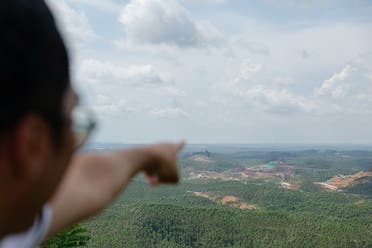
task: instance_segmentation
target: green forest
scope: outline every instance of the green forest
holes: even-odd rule
[[[332,177],[341,173],[355,173],[368,170],[372,156],[370,152],[348,152],[346,156],[341,157],[333,151],[319,153],[299,151],[301,152],[272,153],[266,154],[261,152],[255,157],[253,152],[234,154],[208,153],[209,162],[201,162],[194,157],[204,154],[184,154],[180,162],[183,179],[181,183],[175,186],[149,187],[140,176],[134,179],[125,192],[109,207],[100,214],[58,235],[43,245],[45,247],[176,247],[184,248],[199,247],[372,247],[372,220],[371,177],[365,176],[355,179],[349,186],[333,192],[328,192],[313,183],[319,181],[329,182]],[[231,175],[238,175],[246,170],[251,171],[263,170],[257,174],[263,177],[231,178]],[[272,169],[261,165],[273,160],[278,160],[286,170],[280,168]],[[216,175],[227,175],[229,179],[197,178],[189,175]],[[296,189],[287,189],[280,186],[284,179],[288,183],[296,182],[301,185]],[[283,171],[289,175],[285,178],[277,176]],[[350,177],[341,175],[340,180]],[[226,196],[230,197],[227,202],[223,202]],[[246,208],[240,206],[252,206]]]

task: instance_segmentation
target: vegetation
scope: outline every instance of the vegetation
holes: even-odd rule
[[[346,192],[355,194],[364,195],[372,199],[372,177],[365,177],[358,179],[358,181],[352,186],[347,188]]]
[[[89,230],[90,242],[84,232],[74,234],[71,230],[61,234],[45,244],[45,247],[66,247],[81,234],[86,238],[81,244],[85,244],[89,247],[177,247],[181,248],[202,247],[372,247],[372,220],[371,177],[361,177],[340,192],[326,192],[313,182],[325,182],[334,176],[368,169],[372,163],[372,152],[353,151],[347,152],[309,150],[290,152],[266,152],[208,153],[208,162],[192,160],[193,156],[185,154],[180,163],[184,180],[178,186],[163,186],[156,188],[149,187],[141,177],[135,179],[121,197],[101,214],[81,224],[85,228]],[[275,176],[259,178],[255,177],[235,180],[193,179],[189,176],[190,170],[194,173],[209,171],[222,174],[230,175],[271,161],[282,161],[290,170],[287,183],[300,183],[299,189],[283,189],[280,184],[285,179]],[[222,201],[227,195],[233,200],[227,203]],[[241,209],[242,203],[253,207],[249,209]]]
[[[372,243],[370,226],[362,220],[356,220],[352,221],[340,218],[320,215],[302,214],[292,214],[284,212],[239,210],[226,208],[184,207],[172,205],[156,204],[144,204],[140,205],[129,205],[124,208],[122,214],[111,220],[109,225],[102,225],[103,231],[97,232],[98,230],[91,226],[95,239],[90,243],[92,247],[367,247]]]
[[[71,228],[60,233],[51,239],[45,242],[41,247],[44,248],[55,248],[74,247],[79,247],[86,246],[87,243],[90,239],[87,228],[80,225],[76,225]]]
[[[177,187],[163,187],[156,189],[148,188],[142,181],[134,181],[127,191],[120,199],[102,214],[83,224],[91,230],[92,239],[88,247],[270,247],[370,247],[372,243],[372,201],[367,201],[359,205],[354,202],[366,198],[345,194],[321,192],[313,193],[282,189],[274,185],[266,184],[260,185],[253,182],[246,184],[240,182],[206,181],[196,180],[185,182]],[[215,192],[216,196],[232,195],[237,196],[240,201],[252,203],[258,206],[257,210],[237,209],[195,196],[191,191]]]

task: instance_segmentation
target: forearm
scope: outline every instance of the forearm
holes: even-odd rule
[[[96,213],[101,210],[113,200],[127,185],[133,176],[142,170],[150,156],[147,148],[138,148],[128,150],[103,153],[89,153],[76,156],[72,161],[71,166],[51,203],[54,215],[53,222],[50,232],[52,234],[59,230]]]
[[[90,153],[79,155],[76,159],[76,165],[79,169],[81,174],[79,177],[81,181],[77,182],[80,186],[84,181],[84,184],[89,186],[88,191],[92,191],[92,188],[97,190],[98,201],[104,204],[113,200],[127,185],[134,176],[139,172],[143,170],[145,165],[151,160],[151,150],[145,147],[138,148],[104,153]]]
[[[144,171],[150,184],[155,185],[162,183],[176,183],[180,180],[177,165],[177,154],[184,147],[184,142],[176,144],[157,144],[151,146],[119,151],[115,151],[106,153],[95,153],[78,155],[73,160],[70,167],[54,197],[50,201],[53,212],[53,218],[51,227],[49,231],[48,236],[52,235],[64,228],[83,219],[95,214],[101,210],[113,200],[127,185],[133,176],[139,172]]]

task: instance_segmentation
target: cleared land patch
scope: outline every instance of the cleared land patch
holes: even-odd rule
[[[339,188],[344,188],[350,186],[354,183],[354,181],[363,177],[370,176],[372,176],[372,171],[362,171],[353,175],[349,175],[345,176],[341,175],[338,175],[332,178],[328,181],[329,184],[335,186]]]
[[[350,186],[353,186],[358,179],[365,177],[371,177],[372,175],[372,171],[361,171],[357,173],[352,175],[337,175],[333,177],[326,182],[315,182],[313,183],[318,185],[325,190],[330,192],[335,191],[339,191],[343,188],[346,188]]]
[[[220,204],[226,205],[232,208],[249,209],[258,209],[255,205],[244,202],[240,202],[238,198],[234,196],[231,195],[225,196],[221,199],[217,198],[219,197],[212,196],[212,193],[210,192],[193,192],[194,194],[195,195],[199,197],[203,197],[213,201]]]
[[[213,162],[211,159],[206,156],[202,155],[196,155],[198,156],[193,156],[191,159],[194,161],[198,162],[209,163]]]

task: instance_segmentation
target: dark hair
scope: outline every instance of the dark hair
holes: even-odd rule
[[[0,101],[0,139],[7,132],[11,131],[27,113],[36,113],[43,117],[49,124],[53,133],[55,139],[59,139],[61,135],[61,125],[63,118],[62,103],[64,94],[69,85],[69,67],[68,56],[65,45],[57,28],[53,17],[44,0],[0,0],[0,7]]]

